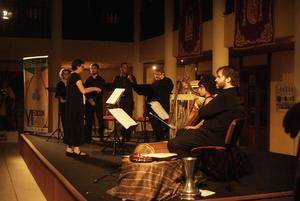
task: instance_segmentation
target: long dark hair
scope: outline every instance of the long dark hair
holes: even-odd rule
[[[77,68],[83,64],[84,64],[84,61],[80,59],[74,59],[71,65],[73,71],[77,70]]]
[[[204,74],[200,76],[198,86],[199,86],[203,85],[207,91],[211,94],[212,94],[212,95],[217,93],[217,90],[215,81],[215,77],[213,75],[209,74]]]

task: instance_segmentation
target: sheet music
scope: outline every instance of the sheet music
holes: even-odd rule
[[[108,109],[109,111],[118,122],[126,129],[130,128],[129,127],[137,125],[137,124],[123,109],[119,108],[115,108],[113,109]]]
[[[214,194],[217,193],[212,191],[199,189],[199,190],[201,194],[201,196],[206,197]]]
[[[107,100],[106,103],[109,104],[113,104],[113,105],[117,103],[124,92],[126,90],[123,88],[116,88]]]
[[[148,103],[152,106],[151,107],[153,110],[158,116],[159,117],[163,120],[169,119],[169,115],[158,101],[152,101]]]

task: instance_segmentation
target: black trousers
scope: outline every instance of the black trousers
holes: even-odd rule
[[[149,114],[149,120],[151,124],[153,130],[153,134],[156,136],[156,140],[157,142],[167,140],[169,139],[169,127],[162,122],[156,118]],[[153,113],[155,114],[156,113],[152,112]]]
[[[0,131],[7,131],[8,129],[8,122],[9,124],[8,119],[8,115],[4,116],[0,116]]]
[[[223,139],[217,135],[205,129],[179,129],[176,134],[175,138],[169,140],[168,145],[167,145],[170,152],[177,153],[180,157],[184,157],[191,156],[191,149],[198,146],[215,146],[224,145],[224,139]]]
[[[66,122],[65,117],[65,103],[60,103],[59,106],[59,111],[62,124],[63,131],[64,129],[65,131],[65,124],[66,126],[65,120]]]
[[[99,103],[99,102],[94,106],[90,105],[87,101],[86,105],[85,120],[85,137],[86,141],[91,141],[92,131],[93,122],[95,122],[95,113],[98,120],[99,129],[98,130],[100,140],[103,140],[104,136],[104,129],[103,112],[103,108],[102,103]]]

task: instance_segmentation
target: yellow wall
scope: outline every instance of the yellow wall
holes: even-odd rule
[[[64,40],[61,44],[61,51],[62,55],[60,55],[61,60],[59,66],[52,66],[51,54],[55,51],[51,39],[16,38],[0,37],[0,60],[14,60],[21,61],[23,57],[30,56],[45,55],[49,55],[49,86],[53,88],[59,79],[58,77],[58,73],[60,66],[70,66],[71,61],[75,58],[80,58],[86,61],[86,66],[93,62],[99,63],[103,63],[107,66],[116,67],[122,62],[132,63],[133,59],[133,43],[108,42],[90,41],[78,41]],[[57,110],[57,102],[55,101],[54,94],[50,94],[49,107],[51,111],[49,115],[49,125],[50,131],[55,128],[57,123],[56,116],[51,114],[56,114]],[[110,68],[112,70],[103,70],[104,78],[111,82],[113,76],[117,74],[118,70]],[[17,67],[18,64],[12,64],[8,65],[4,62],[0,62],[0,70],[13,70],[9,68],[20,70],[22,70],[22,67]],[[82,76],[83,81],[87,75],[86,71]]]
[[[297,150],[295,140],[293,140],[285,133],[283,128],[282,123],[286,110],[277,110],[276,105],[275,94],[276,84],[280,82],[289,83],[293,84],[294,78],[293,80],[294,64],[294,58],[293,60],[294,55],[293,51],[288,51],[284,52],[272,53],[271,66],[271,72],[270,95],[270,151],[280,153],[295,155]]]
[[[147,62],[151,62],[155,61],[164,60],[164,35],[157,37],[143,41],[140,42],[140,61],[143,63]]]

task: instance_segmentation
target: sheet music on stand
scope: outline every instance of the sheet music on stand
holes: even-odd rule
[[[111,109],[108,109],[108,110],[119,123],[126,129],[130,128],[132,126],[136,126],[137,124],[137,122],[135,122],[122,108],[115,108]]]
[[[107,100],[106,103],[108,104],[115,105],[120,99],[125,90],[124,88],[116,88]]]
[[[148,103],[150,104],[152,109],[158,116],[160,118],[163,120],[169,119],[169,115],[158,101],[152,101]]]

